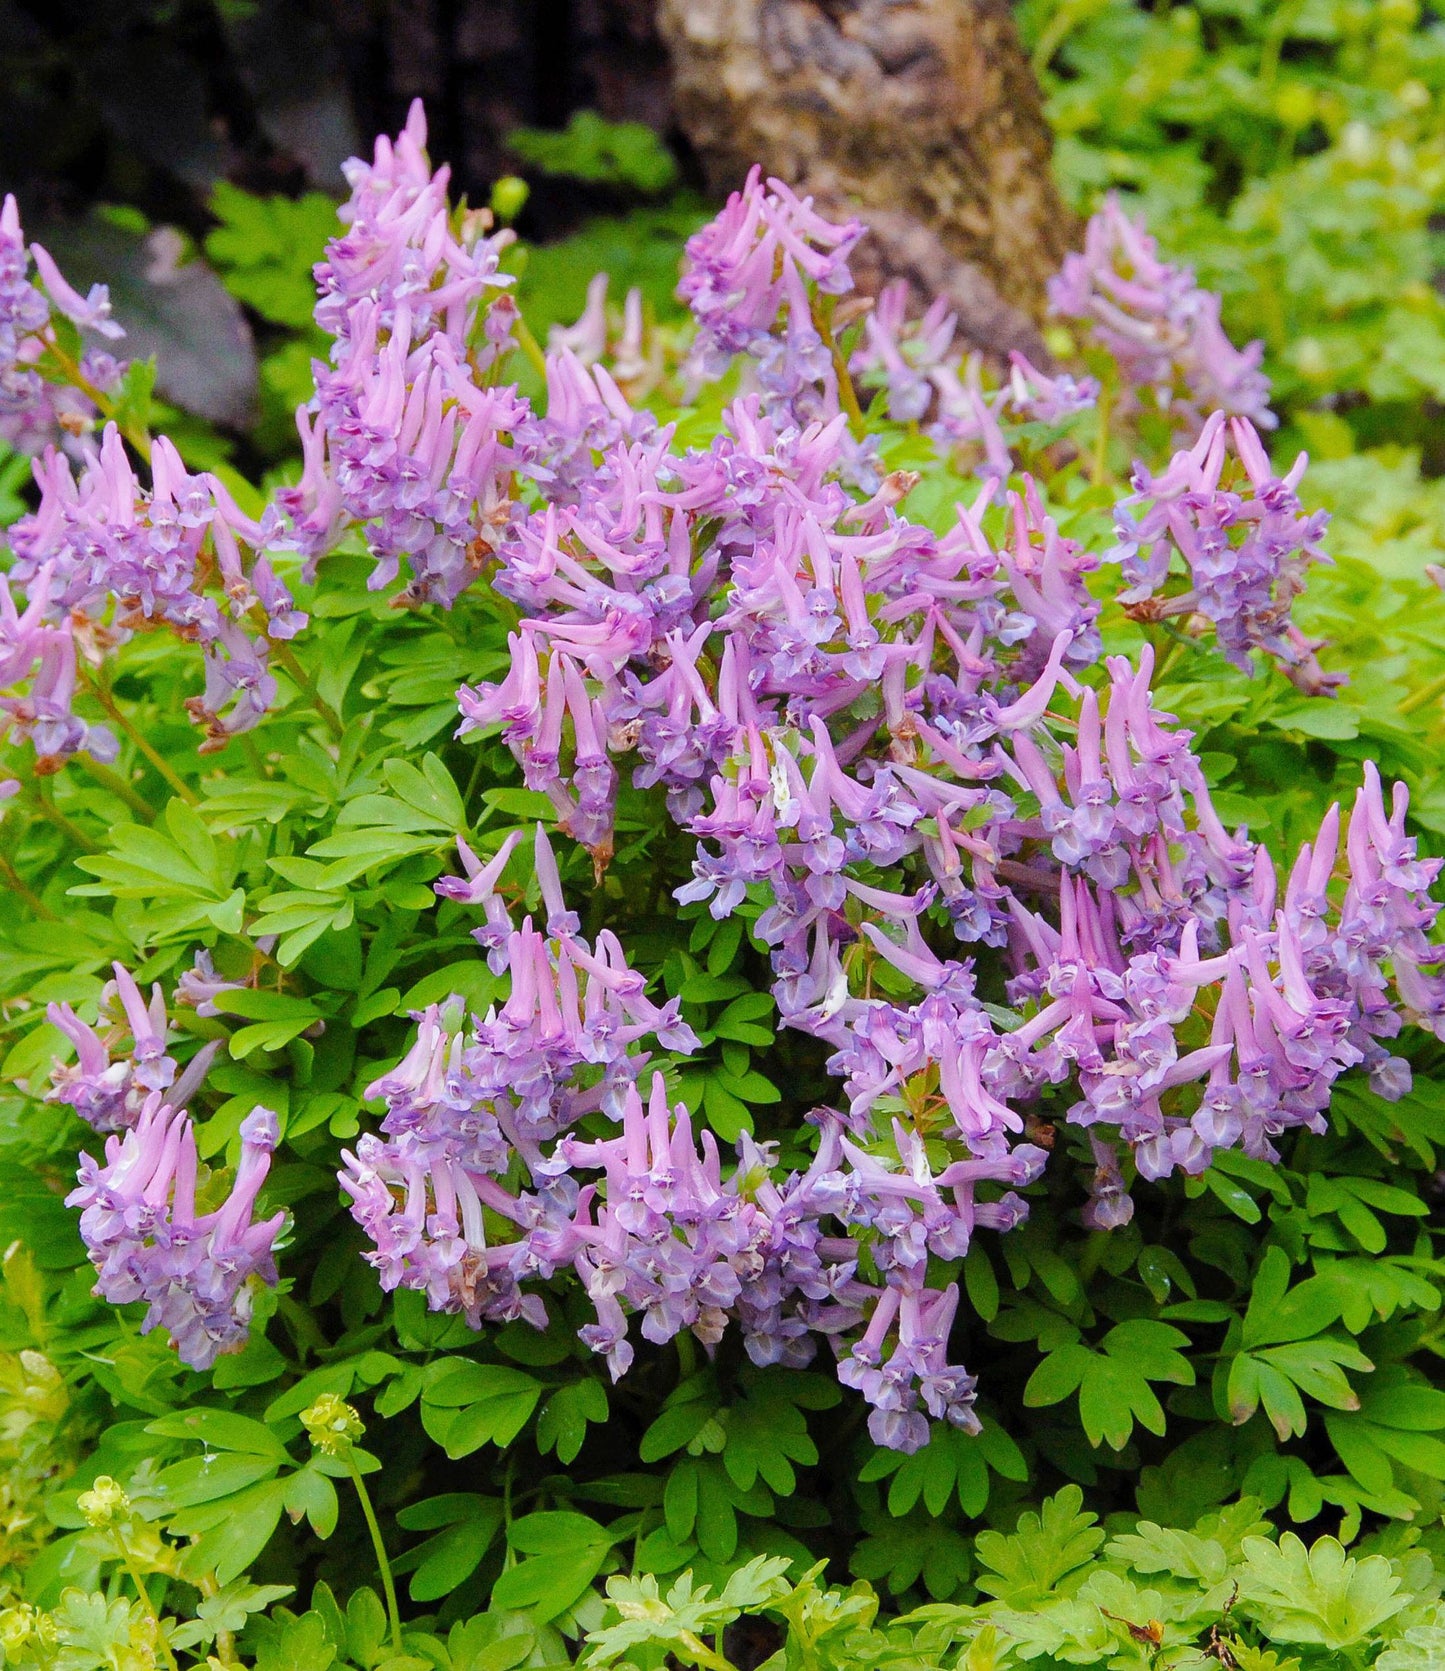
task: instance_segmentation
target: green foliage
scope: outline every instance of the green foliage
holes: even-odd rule
[[[677,182],[678,170],[674,157],[651,128],[636,122],[609,122],[592,110],[577,110],[571,116],[565,129],[559,131],[521,127],[509,131],[506,144],[519,159],[544,173],[599,184],[630,187],[648,195],[664,193]]]
[[[206,236],[205,251],[235,297],[269,322],[299,330],[311,329],[316,292],[311,267],[337,225],[335,200],[315,191],[296,199],[275,195],[260,198],[222,180],[213,188],[209,208],[219,224]]]
[[[1290,412],[1325,399],[1349,429],[1363,442],[1420,440],[1426,433],[1424,402],[1445,393],[1445,304],[1433,282],[1440,260],[1439,211],[1445,204],[1445,130],[1440,115],[1445,83],[1445,34],[1437,17],[1414,0],[1258,0],[1138,7],[1129,0],[1028,1],[1020,19],[1046,83],[1064,190],[1083,206],[1111,185],[1135,193],[1163,247],[1194,264],[1202,281],[1225,295],[1225,322],[1237,340],[1263,336],[1279,396]]]

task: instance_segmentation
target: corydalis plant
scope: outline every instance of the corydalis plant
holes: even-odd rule
[[[1166,471],[1155,477],[1142,464],[1135,467],[1132,493],[1114,512],[1119,542],[1111,556],[1120,561],[1127,587],[1119,599],[1143,620],[1198,615],[1212,622],[1220,649],[1232,663],[1250,672],[1255,649],[1270,657],[1292,681],[1310,694],[1329,694],[1342,677],[1323,673],[1316,656],[1323,643],[1309,640],[1290,619],[1291,603],[1303,591],[1308,566],[1328,559],[1320,545],[1329,522],[1328,512],[1304,513],[1296,492],[1308,461],[1302,453],[1284,478],[1276,474],[1250,422],[1216,412],[1204,425],[1194,446],[1175,455]],[[1176,554],[1182,559],[1188,586],[1166,591]],[[1224,485],[1230,450],[1239,460],[1231,484]]]
[[[480,224],[452,215],[415,118],[400,142],[354,170],[348,230],[323,262],[321,319],[337,343],[304,428],[306,475],[281,504],[293,538],[318,562],[345,528],[364,526],[379,587],[412,564],[404,601],[470,607],[481,575],[519,612],[504,676],[461,686],[459,737],[498,735],[600,874],[610,863],[623,772],[697,844],[676,899],[722,920],[745,908],[783,1021],[824,1044],[842,1105],[811,1112],[807,1162],[785,1172],[767,1147],[744,1137],[735,1162],[673,1102],[645,1044],[685,1057],[696,1042],[674,1007],[655,1004],[611,931],[582,935],[543,835],[530,847],[545,919],[517,921],[505,901],[517,840],[480,854],[462,841],[462,870],[437,890],[484,913],[477,937],[507,996],[480,1017],[455,998],[424,1010],[414,1045],[369,1087],[385,1118],[346,1155],[342,1182],[386,1288],[412,1288],[473,1324],[547,1320],[545,1287],[572,1274],[593,1306],[582,1337],[623,1374],[632,1356],[630,1319],[654,1342],[689,1331],[710,1350],[733,1320],[756,1363],[807,1364],[823,1346],[870,1403],[876,1440],[917,1450],[933,1418],[973,1425],[973,1379],[949,1357],[957,1269],[977,1230],[1017,1226],[1058,1122],[1088,1134],[1093,1181],[1086,1223],[1126,1223],[1131,1179],[1200,1174],[1223,1147],[1271,1161],[1282,1132],[1321,1128],[1334,1081],[1356,1065],[1397,1096],[1409,1070],[1387,1045],[1406,1020],[1439,1031],[1445,1007],[1430,888],[1439,866],[1416,857],[1399,793],[1388,810],[1372,767],[1347,824],[1333,811],[1283,880],[1264,849],[1220,821],[1189,733],[1154,705],[1152,655],[1104,658],[1092,552],[1060,531],[1034,484],[993,481],[942,535],[906,514],[916,477],[879,470],[836,331],[855,229],[829,227],[806,201],[755,176],[693,244],[682,291],[699,307],[699,376],[740,355],[742,387],[708,444],[689,447],[564,344],[547,357],[545,416],[502,381],[513,318]],[[1226,507],[1255,545],[1229,543],[1249,595],[1207,573],[1199,498],[1157,482],[1155,499],[1227,646],[1288,647],[1282,603],[1313,540],[1242,417],[1232,431],[1254,494]],[[64,1019],[82,1055],[61,1094],[122,1124],[167,1066],[163,1019],[125,992],[134,1060],[117,1071],[110,1044]],[[1077,406],[1081,392],[1018,363],[1007,387],[1022,412]],[[184,996],[211,1008],[223,984],[198,966]],[[900,377],[882,321],[869,339],[886,376]]]

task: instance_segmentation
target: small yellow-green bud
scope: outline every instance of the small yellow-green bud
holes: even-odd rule
[[[330,1456],[350,1450],[363,1435],[365,1430],[357,1410],[337,1396],[329,1393],[321,1395],[300,1417],[315,1447]]]
[[[28,1603],[21,1602],[0,1612],[0,1648],[5,1654],[7,1664],[10,1658],[17,1656],[36,1632],[37,1616],[35,1609]]]
[[[111,1527],[130,1513],[130,1500],[114,1477],[103,1475],[97,1478],[91,1488],[78,1497],[78,1506],[88,1525],[94,1528]]]
[[[498,221],[504,225],[509,224],[520,214],[530,194],[530,189],[526,181],[516,176],[502,176],[494,183],[491,195],[491,207]]]

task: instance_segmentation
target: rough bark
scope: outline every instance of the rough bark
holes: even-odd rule
[[[1068,247],[1075,226],[1051,183],[1050,141],[1037,88],[1005,0],[658,0],[658,22],[672,58],[674,112],[716,190],[734,188],[754,162],[814,195],[822,208],[857,214],[873,227],[853,266],[862,286],[874,290],[889,277],[907,276],[924,297],[946,292],[958,310],[961,334],[994,358],[1014,348],[1045,358],[1039,331],[1047,281]]]

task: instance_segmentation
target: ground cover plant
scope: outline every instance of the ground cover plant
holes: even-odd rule
[[[1420,504],[1412,459],[1333,450],[1369,491],[1334,527],[1282,439],[1320,418],[1287,382],[1279,410],[1258,351],[1116,199],[1104,199],[1054,289],[1056,367],[992,372],[953,353],[946,310],[890,290],[869,310],[851,294],[848,227],[757,176],[686,244],[678,317],[594,285],[581,318],[539,345],[524,259],[492,215],[450,203],[419,115],[348,175],[351,196],[320,265],[300,466],[252,486],[197,440],[152,434],[147,366],[128,366],[103,292],[80,297],[5,213],[6,433],[40,450],[35,490],[12,505],[4,599],[4,1308],[6,1660],[23,1665],[305,1665],[792,1664],[1429,1665],[1444,1631],[1437,1560],[1445,1452],[1435,1211],[1444,954],[1434,944],[1442,601],[1417,512],[1391,523],[1383,482]],[[264,307],[289,289],[235,238],[212,251]]]

